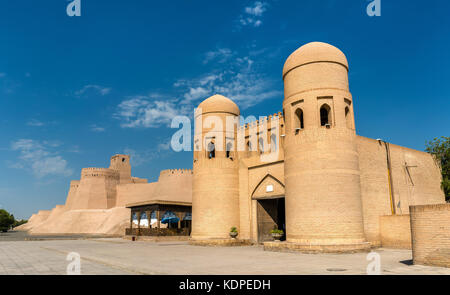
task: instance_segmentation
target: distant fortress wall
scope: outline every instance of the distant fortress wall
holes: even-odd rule
[[[116,155],[111,158],[111,164],[109,168],[85,168],[81,170],[80,180],[71,180],[65,205],[58,205],[50,211],[41,210],[37,214],[33,214],[28,223],[16,228],[20,230],[26,230],[33,234],[125,234],[125,228],[129,225],[130,209],[126,208],[126,204],[156,200],[167,200],[184,198],[186,202],[191,202],[192,190],[192,169],[169,169],[161,172],[158,182],[150,183],[145,179],[131,176],[131,168],[129,164],[129,155]]]
[[[81,179],[76,191],[74,201],[70,201],[70,209],[106,209],[114,207],[116,202],[116,187],[120,180],[120,174],[115,170],[107,168],[83,168],[81,172]]]
[[[78,180],[72,180],[70,184],[70,188],[68,193],[65,206],[69,210],[72,208],[73,204],[76,200],[76,192],[80,184],[80,181]]]

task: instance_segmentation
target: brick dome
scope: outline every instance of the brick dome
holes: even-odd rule
[[[329,44],[321,42],[312,42],[302,46],[292,53],[287,59],[284,65],[283,70],[283,79],[288,72],[297,67],[307,64],[317,62],[332,62],[340,64],[344,66],[348,71],[348,64],[347,59],[343,52],[337,48]]]
[[[208,113],[216,113],[218,112],[223,113],[230,113],[236,115],[237,117],[240,113],[239,107],[230,99],[221,95],[216,94],[208,98],[199,104],[198,108],[201,108],[203,114]]]

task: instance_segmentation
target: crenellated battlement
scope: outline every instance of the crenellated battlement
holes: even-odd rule
[[[267,123],[270,127],[273,120],[278,119],[279,124],[280,123],[284,123],[284,118],[282,112],[279,112],[268,116],[262,117],[260,117],[260,119],[243,125],[238,128],[239,131],[247,130],[253,128],[263,126],[264,123]]]
[[[284,130],[284,118],[283,113],[279,112],[268,116],[262,117],[258,120],[252,122],[241,126],[238,129],[238,134],[246,133],[245,134],[245,136],[249,136],[251,132],[251,131],[257,134],[262,132],[264,128],[268,129],[265,131],[269,131],[272,129],[276,127],[280,127],[280,132]],[[274,126],[274,124],[276,124],[279,126]]]
[[[102,177],[117,179],[119,179],[120,176],[118,171],[112,169],[106,168],[83,168],[81,172],[81,178]]]
[[[160,172],[160,176],[183,175],[192,175],[193,173],[192,169],[166,169],[168,170],[163,170]]]

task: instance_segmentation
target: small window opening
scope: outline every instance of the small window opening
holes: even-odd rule
[[[331,124],[331,108],[326,104],[324,104],[320,109],[320,114],[321,126],[324,126],[329,127]]]
[[[346,126],[351,129],[352,128],[351,117],[350,111],[348,105],[345,109],[345,116],[346,122]]]
[[[297,135],[298,131],[304,129],[304,115],[302,109],[298,108],[295,112],[295,123],[294,127]]]

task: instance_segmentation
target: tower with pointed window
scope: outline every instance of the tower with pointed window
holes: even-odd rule
[[[239,183],[237,149],[237,129],[240,112],[238,107],[232,100],[220,95],[215,95],[200,103],[195,114],[195,125],[194,148],[192,208],[192,239],[197,240],[228,239],[231,227],[239,227]]]
[[[286,132],[284,147],[285,158],[286,218],[287,241],[296,244],[299,248],[303,247],[316,248],[322,250],[345,246],[349,251],[368,248],[364,233],[361,199],[360,174],[353,114],[353,101],[348,82],[348,64],[345,55],[337,48],[326,43],[314,42],[300,47],[287,58],[283,69],[284,93],[283,111],[285,115],[285,128]]]

